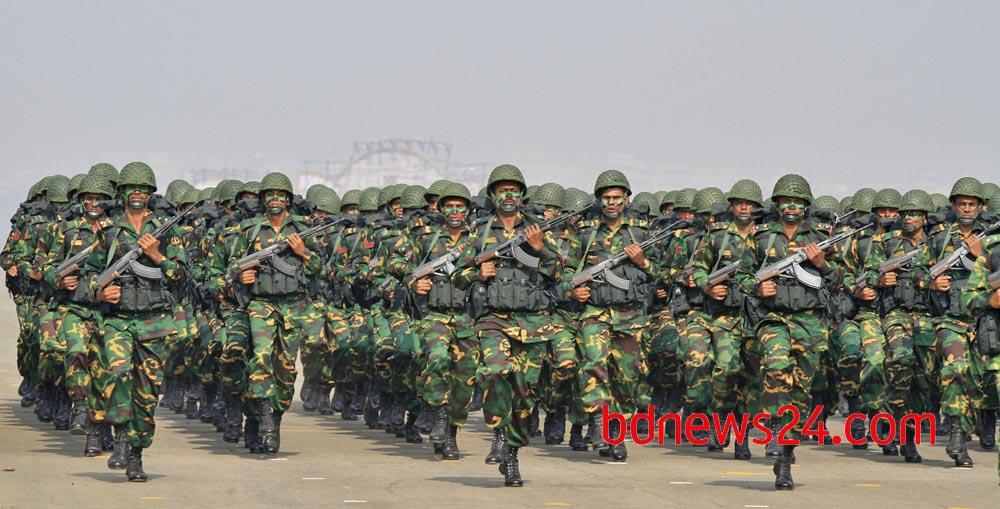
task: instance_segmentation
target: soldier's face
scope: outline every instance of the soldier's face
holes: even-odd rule
[[[687,209],[675,209],[674,211],[676,220],[687,222],[689,223],[693,221],[695,217],[694,211]]]
[[[561,214],[561,209],[551,206],[545,206],[543,213],[543,218],[547,221],[551,220],[557,217]]]
[[[95,219],[99,218],[104,214],[104,210],[99,206],[102,196],[98,194],[86,193],[81,196],[83,207],[86,215],[88,219]]]
[[[902,214],[903,225],[903,229],[906,234],[911,235],[923,229],[926,219],[926,215],[924,212],[916,211],[908,211]]]
[[[777,208],[783,222],[788,223],[797,223],[804,219],[805,212],[807,205],[805,201],[800,199],[788,197],[779,197],[777,200]]]
[[[359,215],[360,211],[358,206],[354,205],[350,205],[341,208],[341,213],[345,215],[355,216]]]
[[[394,199],[388,204],[388,208],[390,212],[394,217],[398,218],[402,217],[403,213],[403,209],[401,205],[401,201],[398,199]]]
[[[888,228],[892,226],[892,224],[896,222],[899,217],[898,209],[890,208],[877,208],[875,212],[879,219],[879,224],[884,228]]]
[[[755,204],[746,200],[740,200],[732,200],[730,204],[730,211],[737,222],[741,224],[747,224],[752,220],[752,216]]]
[[[126,198],[126,204],[129,209],[134,210],[140,210],[145,209],[151,194],[150,190],[148,188],[141,186],[126,186],[124,189],[124,194]]]
[[[262,198],[267,209],[268,215],[277,216],[283,213],[287,210],[290,198],[284,191],[274,190],[269,190],[262,193]]]
[[[322,221],[328,218],[330,216],[327,212],[319,210],[314,210],[312,214],[312,216],[313,220],[318,221]]]
[[[448,198],[441,205],[441,212],[445,217],[446,224],[450,228],[460,228],[465,222],[468,210],[468,206],[464,200],[457,198]]]
[[[971,224],[979,214],[981,206],[981,202],[978,198],[965,196],[956,196],[952,201],[952,209],[958,218],[960,223],[965,224]]]
[[[431,212],[439,212],[438,205],[438,196],[430,195],[427,197],[428,209]]]
[[[510,214],[516,211],[520,206],[522,201],[523,191],[519,183],[502,181],[496,184],[493,191],[494,201],[497,209],[506,214]]]
[[[616,219],[620,217],[625,208],[628,204],[628,198],[624,189],[618,188],[609,188],[602,191],[600,197],[602,209],[602,214],[609,219]]]

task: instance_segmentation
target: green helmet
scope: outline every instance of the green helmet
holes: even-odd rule
[[[286,192],[290,195],[294,195],[293,187],[290,179],[282,173],[278,172],[273,172],[264,176],[261,181],[259,192],[272,191],[276,190]]]
[[[199,191],[198,201],[210,201],[214,199],[214,195],[215,187],[209,187]]]
[[[448,187],[451,182],[445,179],[439,179],[432,183],[427,189],[425,195],[425,199],[429,199],[431,196],[435,196],[440,197],[442,193]]]
[[[119,176],[118,187],[131,186],[143,186],[152,188],[152,192],[156,192],[156,184],[155,175],[151,167],[145,163],[136,161],[129,163],[123,168]]]
[[[602,191],[607,188],[614,187],[619,187],[625,189],[627,195],[631,195],[632,193],[630,185],[626,177],[622,172],[613,169],[602,172],[596,179],[594,187],[594,195],[599,197]]]
[[[30,188],[28,200],[31,200],[39,198],[43,194],[45,193],[46,189],[45,189],[48,181],[48,177],[43,177]]]
[[[239,180],[227,179],[219,183],[216,188],[217,192],[217,199],[223,204],[235,202],[237,197],[243,186],[243,185]]]
[[[187,190],[193,189],[193,186],[184,180],[176,179],[169,183],[163,196],[171,203],[176,203]]]
[[[81,183],[83,178],[87,176],[86,174],[77,174],[70,178],[69,189],[69,195],[71,199],[74,195],[78,193],[80,183]]]
[[[638,211],[643,214],[650,214],[652,210],[651,207],[651,201],[656,199],[649,193],[638,193],[630,200],[630,208]]]
[[[992,196],[987,205],[988,211],[996,213],[1000,213],[1000,191],[998,193]]]
[[[412,185],[404,187],[401,196],[401,205],[403,209],[420,209],[427,206],[425,195],[427,191],[423,186],[417,185]]]
[[[726,196],[727,200],[743,200],[751,202],[755,204],[759,207],[763,206],[764,202],[761,188],[755,181],[747,179],[742,179],[733,184],[732,188]]]
[[[848,196],[840,200],[840,210],[843,211],[847,211],[851,209],[852,207],[852,196]]]
[[[176,204],[182,206],[192,205],[198,202],[201,198],[201,193],[197,189],[193,188],[179,190]]]
[[[376,212],[380,206],[379,201],[380,190],[376,187],[369,187],[362,191],[359,202],[359,207],[362,212]]]
[[[807,205],[812,203],[813,199],[811,188],[806,179],[799,175],[795,174],[787,174],[778,179],[774,186],[771,197],[776,202],[775,198],[782,197],[798,198],[806,201]]]
[[[876,194],[872,204],[872,209],[886,208],[893,209],[898,209],[902,201],[902,197],[900,193],[894,189],[887,188],[879,191]]]
[[[341,203],[341,207],[354,206],[359,206],[361,197],[361,191],[356,189],[351,189],[346,192],[342,198]]]
[[[117,186],[120,181],[119,178],[119,172],[114,166],[108,163],[97,163],[90,168],[88,174],[98,176],[104,178],[109,181],[114,185]]]
[[[333,190],[327,186],[323,184],[314,184],[308,188],[306,192],[305,199],[311,203],[315,204],[319,194]]]
[[[947,196],[943,194],[939,193],[933,193],[929,196],[931,196],[932,201],[937,209],[942,209],[948,207],[950,203]]]
[[[85,194],[96,194],[105,196],[106,200],[114,197],[115,191],[113,184],[109,181],[97,175],[86,175],[81,181],[77,191],[77,196],[81,196]]]
[[[593,202],[593,196],[580,189],[574,188],[567,188],[563,194],[563,198],[562,209],[569,211],[578,211],[589,204]]]
[[[676,192],[674,204],[674,209],[685,209],[694,210],[694,200],[697,193],[697,190],[693,188],[686,188]]]
[[[70,179],[63,175],[53,175],[55,176],[50,176],[46,184],[47,199],[51,202],[56,203],[65,203],[69,201],[69,193]]]
[[[245,182],[241,188],[238,194],[247,193],[251,193],[258,196],[260,189],[260,182],[255,181]]]
[[[541,185],[533,196],[531,202],[538,205],[560,208],[562,207],[564,195],[564,190],[562,186],[556,183],[546,183]]]
[[[693,207],[697,213],[713,213],[714,207],[718,204],[724,203],[726,200],[725,194],[719,189],[715,187],[708,187],[698,191],[695,195],[693,203]]]
[[[821,209],[835,212],[839,212],[839,201],[835,197],[828,195],[821,195],[823,196],[816,197],[813,203],[813,207],[817,209]]]
[[[877,193],[874,189],[868,188],[859,189],[853,196],[851,203],[852,208],[862,213],[868,213],[872,212],[872,206]]]
[[[989,183],[982,183],[982,191],[984,196],[987,201],[993,200],[1000,192],[1000,185],[991,182]]]
[[[680,192],[673,190],[671,191],[667,191],[660,202],[658,207],[661,211],[665,206],[671,205],[675,205],[678,193]]]
[[[956,196],[964,196],[975,197],[982,201],[986,201],[986,197],[983,192],[983,187],[980,181],[972,177],[962,177],[955,182],[948,197],[950,201]]]
[[[380,191],[378,199],[380,207],[388,206],[393,200],[401,199],[403,190],[405,189],[406,184],[394,184],[383,187]]]
[[[487,194],[492,194],[492,190],[495,184],[502,181],[510,181],[518,183],[522,186],[522,191],[527,189],[526,181],[520,169],[512,164],[503,164],[493,169],[488,177],[487,190]]]
[[[467,205],[471,203],[472,199],[471,194],[466,186],[457,182],[449,182],[448,184],[439,188],[438,195],[439,202],[443,202],[447,198],[459,198],[464,199],[467,203]]]
[[[324,186],[324,188],[319,189],[309,201],[315,205],[316,209],[331,214],[340,214],[342,203],[340,199],[334,191]]]
[[[525,203],[533,202],[534,197],[538,190],[539,186],[537,185],[532,185],[527,188],[525,193],[524,200]]]
[[[656,207],[658,211],[660,204],[662,204],[668,192],[664,190],[663,190],[653,193],[656,200]]]
[[[900,198],[899,209],[900,212],[913,211],[922,211],[926,213],[930,213],[935,212],[936,208],[930,196],[924,190],[915,189],[908,192]]]

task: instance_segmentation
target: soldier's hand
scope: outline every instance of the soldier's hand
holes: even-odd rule
[[[253,285],[256,281],[257,271],[254,269],[248,269],[240,272],[240,282],[245,285]]]
[[[99,295],[99,301],[106,302],[112,304],[119,304],[121,297],[121,287],[116,285],[109,285],[102,290]]]
[[[989,302],[989,307],[996,309],[1000,309],[1000,289],[996,289],[998,290],[993,291],[990,297]]]
[[[708,289],[707,294],[713,299],[718,301],[722,301],[726,299],[728,295],[729,291],[728,285],[718,284]]]
[[[32,271],[28,274],[31,279],[36,281],[40,281],[42,277],[42,273],[39,271]]]
[[[951,277],[947,275],[941,275],[934,279],[931,284],[931,289],[935,291],[942,292],[949,292],[951,285]]]
[[[656,291],[656,297],[661,300],[665,300],[668,296],[668,293],[666,289],[662,288],[657,288]]]
[[[885,287],[897,286],[898,276],[895,271],[890,271],[892,272],[887,272],[880,277],[879,282],[880,286]]]
[[[150,234],[144,234],[137,241],[139,246],[143,251],[143,253],[155,263],[160,264],[164,258],[159,249],[160,242],[157,238]]]
[[[983,248],[981,239],[977,235],[970,233],[970,235],[964,239],[965,243],[968,248],[970,253],[974,255],[977,258],[983,255]]]
[[[480,265],[480,272],[479,276],[481,281],[487,281],[492,278],[495,277],[497,273],[495,263],[491,261],[487,261]]]
[[[874,301],[877,295],[875,290],[871,288],[865,287],[856,292],[855,295],[858,298],[864,301]]]
[[[308,251],[302,238],[298,234],[294,233],[287,238],[287,242],[289,247],[296,256],[303,258],[306,256]]]
[[[823,268],[826,264],[825,254],[823,250],[818,247],[815,243],[805,246],[804,251],[809,261],[817,268]]]
[[[16,265],[10,267],[7,271],[7,275],[11,277],[17,277],[18,273],[18,269]]]
[[[647,260],[641,247],[637,244],[634,243],[629,245],[625,246],[624,251],[627,255],[632,263],[638,267],[644,267],[647,261]]]
[[[544,249],[543,234],[539,225],[533,224],[526,227],[524,231],[525,238],[527,242],[537,253]]]
[[[78,288],[79,282],[78,276],[72,275],[70,276],[66,276],[61,279],[59,283],[59,288],[65,289],[70,291],[74,291]]]
[[[433,284],[432,280],[428,277],[424,277],[415,281],[413,286],[415,293],[422,296],[428,294],[432,288]]]
[[[578,302],[582,303],[586,303],[589,299],[591,295],[591,291],[589,287],[585,286],[573,288],[572,294],[573,298]]]
[[[760,283],[757,290],[759,296],[763,298],[767,298],[774,297],[777,293],[777,283],[771,280],[767,280]]]

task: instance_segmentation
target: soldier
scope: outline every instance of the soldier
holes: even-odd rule
[[[829,332],[823,321],[824,303],[819,291],[804,284],[795,278],[778,277],[757,282],[755,294],[759,299],[759,313],[755,325],[756,335],[763,351],[763,380],[762,409],[780,423],[792,421],[788,412],[778,415],[778,409],[789,404],[794,405],[802,415],[809,415],[809,394],[821,355],[828,348]],[[841,282],[841,270],[816,244],[829,236],[806,218],[806,210],[813,198],[808,182],[799,175],[790,174],[782,177],[775,184],[772,196],[779,219],[762,225],[755,237],[754,259],[757,267],[764,267],[781,260],[801,249],[807,258],[803,268],[821,276],[823,285],[836,286]],[[801,419],[791,425],[791,433],[783,438],[781,455],[774,462],[775,488],[779,490],[794,489],[791,473],[795,441],[801,438],[805,420]]]
[[[969,346],[975,338],[975,318],[962,303],[960,294],[966,286],[970,271],[966,264],[958,264],[928,283],[931,291],[931,309],[936,318],[935,334],[940,366],[941,410],[951,425],[946,451],[959,467],[972,468],[973,462],[967,451],[968,434],[975,429],[975,413],[979,408],[973,405],[974,401],[981,401],[973,371],[972,363],[976,360],[969,354]],[[985,226],[980,217],[984,199],[980,182],[972,177],[964,177],[956,181],[949,196],[952,212],[946,221],[933,227],[930,232],[931,263],[936,263],[945,258],[964,243],[970,248],[971,257],[983,256],[980,243],[969,243]]]
[[[753,291],[753,243],[755,231],[754,212],[764,204],[759,184],[751,180],[741,180],[735,183],[727,195],[731,220],[712,225],[700,249],[694,253],[692,277],[696,286],[708,296],[704,309],[714,355],[714,364],[711,375],[712,412],[721,416],[734,412],[737,422],[745,415],[750,415],[755,406],[750,398],[759,392],[757,373],[760,367],[760,353],[752,337],[748,337],[742,315],[744,296]],[[751,460],[750,444],[745,440],[735,444],[734,458],[741,460]],[[726,279],[709,283],[709,275],[732,264],[738,264],[736,271]]]
[[[543,233],[540,226],[520,211],[526,186],[523,176],[516,166],[505,164],[493,169],[488,180],[488,191],[497,211],[477,227],[477,242],[468,248],[465,256],[471,258],[519,235],[525,240],[518,248],[524,252],[521,262],[513,258],[481,257],[477,264],[455,272],[453,282],[463,290],[475,285],[471,290],[485,297],[485,309],[475,325],[483,358],[477,377],[484,390],[483,408],[487,426],[494,430],[494,443],[486,463],[502,460],[499,468],[504,477],[506,486],[523,486],[519,469],[518,450],[529,443],[529,421],[532,410],[539,397],[540,368],[548,351],[547,342],[556,338],[560,341],[572,340],[571,336],[556,319],[550,292],[559,279],[561,264],[552,235]]]
[[[281,173],[269,173],[260,182],[260,201],[265,213],[252,221],[243,223],[233,251],[236,257],[252,254],[274,244],[287,244],[288,248],[254,268],[241,268],[234,262],[230,262],[230,272],[238,272],[237,292],[247,291],[250,295],[247,309],[253,350],[248,367],[248,405],[258,422],[262,449],[264,453],[275,454],[280,451],[280,428],[283,414],[291,405],[297,372],[294,360],[305,335],[319,327],[318,334],[322,334],[322,321],[311,312],[306,296],[307,280],[321,277],[322,264],[312,239],[303,239],[299,234],[308,229],[305,217],[290,215],[293,191],[290,179]]]
[[[187,262],[181,239],[175,230],[166,231],[161,240],[152,234],[164,222],[149,209],[149,201],[156,188],[155,177],[151,168],[143,162],[133,162],[123,167],[118,192],[125,205],[125,212],[112,218],[111,224],[97,233],[98,245],[88,259],[83,275],[89,290],[98,302],[105,303],[103,353],[108,370],[109,382],[105,392],[109,397],[106,420],[115,427],[115,450],[108,462],[109,469],[125,468],[129,481],[144,482],[148,479],[142,467],[142,450],[151,446],[155,429],[155,414],[166,355],[176,340],[179,330],[172,311],[175,298],[188,276]],[[99,276],[120,258],[136,248],[143,253],[102,288]]]

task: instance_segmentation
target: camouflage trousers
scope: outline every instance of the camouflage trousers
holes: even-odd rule
[[[925,312],[896,308],[887,313],[883,320],[883,327],[885,334],[885,369],[887,376],[886,399],[886,409],[898,418],[907,412],[932,410],[932,404],[928,396],[937,385],[934,367],[936,352],[934,328],[931,317]]]
[[[369,341],[371,334],[366,314],[361,312],[359,308],[354,308],[347,311],[347,321],[349,328],[346,333],[340,336],[334,336],[337,343],[333,356],[333,374],[336,384],[362,384],[369,374],[368,367],[368,360],[370,356]]]
[[[712,376],[715,360],[713,349],[712,317],[701,310],[693,309],[688,312],[683,321],[679,344],[679,351],[684,352],[682,377],[686,386],[683,399],[685,410],[689,412],[707,413],[712,402]]]
[[[220,383],[219,368],[219,359],[221,355],[223,338],[222,333],[224,326],[223,322],[219,316],[212,311],[199,311],[197,316],[198,334],[198,346],[195,350],[195,356],[193,360],[193,370],[197,380],[204,385],[216,384]]]
[[[746,409],[748,378],[744,363],[743,349],[745,332],[741,317],[737,314],[721,314],[711,317],[707,329],[711,334],[712,347],[714,360],[711,375],[711,411],[723,414],[733,412],[742,412]]]
[[[421,384],[421,399],[430,406],[437,407],[446,404],[451,424],[463,427],[468,416],[468,407],[474,392],[476,381],[476,374],[480,360],[479,342],[475,335],[473,321],[462,312],[454,313],[431,311],[419,322],[419,330],[423,351],[422,370],[420,374]]]
[[[327,333],[304,336],[301,348],[301,359],[303,371],[303,384],[331,387],[333,382],[329,375],[330,358],[334,348],[334,338]],[[328,306],[324,301],[317,299],[310,306],[312,314],[316,315],[318,320],[325,329],[328,316]]]
[[[38,318],[37,332],[38,336],[38,376],[40,382],[59,386],[63,385],[65,372],[65,360],[67,348],[65,341],[59,334],[63,320],[65,309],[54,308],[49,310],[46,306]]]
[[[164,364],[167,353],[176,341],[177,327],[172,314],[168,312],[147,312],[127,315],[112,315],[104,317],[103,351],[108,371],[108,383],[102,396],[107,400],[106,422],[119,426],[126,426],[129,443],[134,447],[147,448],[151,446],[155,430],[155,414],[164,373]]]
[[[835,363],[836,378],[837,384],[831,388],[836,392],[840,392],[846,397],[854,397],[859,396],[861,388],[862,354],[860,325],[854,320],[844,320],[835,325],[835,330],[831,332],[830,351]]]
[[[35,384],[39,383],[39,356],[40,342],[39,321],[40,317],[45,311],[37,302],[36,297],[26,295],[24,303],[17,306],[20,328],[17,344],[17,365],[19,374]]]
[[[628,415],[649,404],[648,387],[645,382],[648,372],[641,346],[641,337],[646,320],[644,316],[628,321],[614,320],[615,308],[606,308],[598,315],[586,316],[580,322],[580,370],[578,381],[584,411],[589,414],[600,411],[605,404],[612,411]]]
[[[983,377],[990,380],[994,383],[992,387],[983,387],[991,393],[989,396],[990,399],[1000,399],[1000,377],[997,376],[1000,371],[1000,355],[989,357],[981,357],[981,364],[984,372],[992,376]],[[998,452],[998,476],[1000,476],[1000,452]]]
[[[958,419],[963,430],[967,433],[973,432],[975,428],[974,410],[976,409],[974,402],[983,400],[975,376],[974,357],[970,351],[970,346],[974,340],[975,333],[972,323],[941,316],[937,321],[935,331],[940,367],[941,412],[945,415]]]
[[[645,331],[646,338],[643,342],[646,348],[645,352],[649,370],[648,382],[655,394],[664,399],[671,393],[679,393],[683,386],[681,374],[683,363],[678,354],[680,338],[677,324],[667,307],[663,307],[660,311],[653,315],[650,322]]]
[[[563,408],[567,409],[567,416],[572,424],[587,424],[589,417],[584,410],[578,378],[580,377],[578,353],[580,349],[582,339],[579,326],[575,319],[576,313],[563,309],[559,309],[555,312],[560,316],[568,336],[572,337],[572,341],[564,341],[560,344],[550,343],[549,353],[544,364],[542,377],[543,393],[542,407],[549,413],[555,412]]]
[[[763,382],[760,404],[762,411],[777,416],[784,423],[792,422],[792,417],[788,412],[778,415],[778,409],[786,405],[794,405],[802,416],[790,431],[789,438],[800,438],[807,417],[812,410],[809,406],[813,380],[820,366],[820,358],[829,347],[829,330],[819,314],[811,310],[791,313],[768,313],[757,327],[756,332],[763,354],[762,364]]]
[[[247,353],[249,345],[249,320],[247,312],[227,306],[222,308],[223,325],[218,332],[218,340],[221,345],[221,349],[218,360],[219,375],[223,394],[228,395],[242,395],[247,387]]]
[[[882,319],[877,312],[870,310],[860,310],[855,317],[855,321],[858,325],[862,355],[858,394],[861,400],[861,410],[867,413],[876,412],[886,408],[886,394],[888,382],[888,377],[886,373],[886,355],[885,350],[887,341],[884,332]]]
[[[342,372],[337,369],[345,364],[341,359],[346,358],[350,361],[353,335],[351,330],[352,326],[350,322],[351,316],[345,309],[328,303],[324,309],[325,319],[324,328],[329,347],[329,351],[319,375],[321,382],[325,385],[331,386],[343,378]]]
[[[296,359],[300,345],[309,334],[323,334],[322,320],[316,316],[308,301],[301,294],[282,297],[271,297],[266,300],[255,298],[247,306],[253,352],[248,361],[248,399],[270,401],[276,413],[283,413],[290,407],[293,399],[297,374]]]
[[[66,390],[73,401],[87,401],[92,414],[103,408],[94,385],[101,387],[106,386],[106,380],[96,380],[95,375],[106,371],[97,365],[101,358],[97,353],[100,347],[99,332],[100,327],[99,314],[95,311],[72,305],[60,307],[57,311],[61,317],[59,328],[54,340],[54,344],[43,340],[42,351],[57,352],[62,362],[62,371]]]

